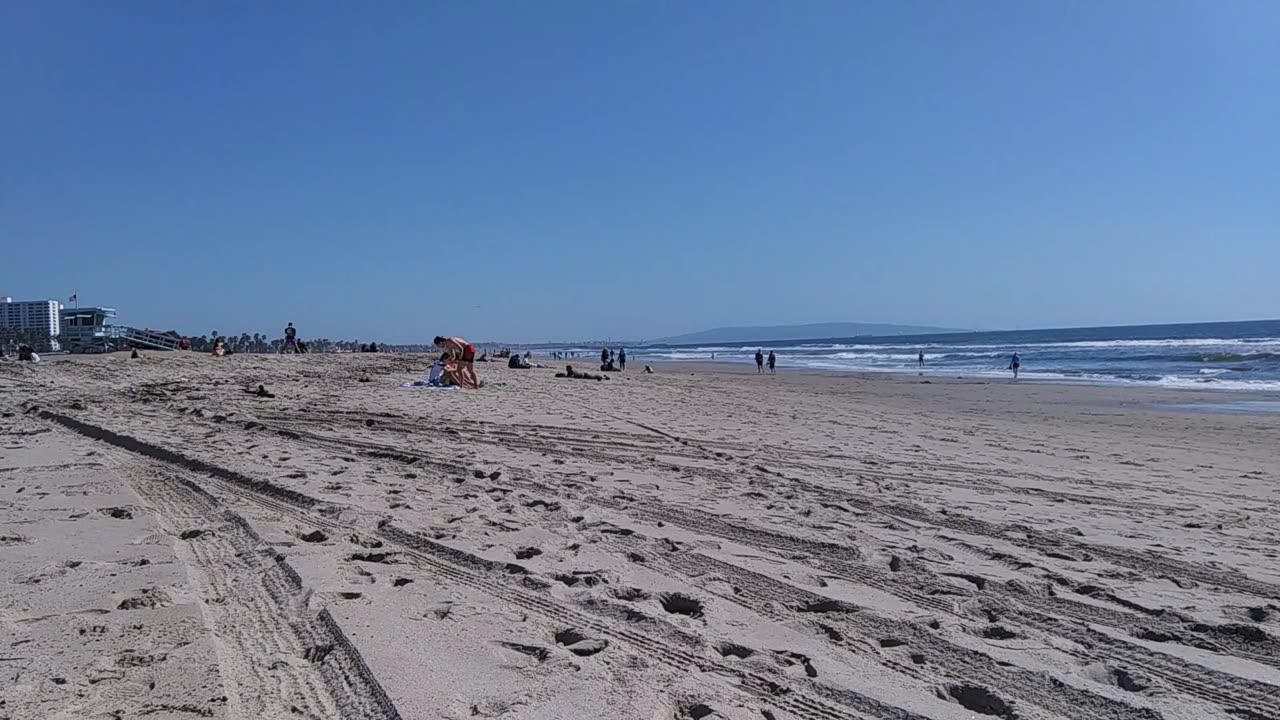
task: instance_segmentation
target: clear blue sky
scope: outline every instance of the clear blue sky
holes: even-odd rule
[[[1267,0],[1225,2],[746,2],[78,2],[11,0],[0,4],[0,293],[120,307],[122,321],[191,333],[272,331],[293,320],[309,336],[409,341],[444,333],[483,339],[647,338],[716,326],[850,320],[996,328],[1274,318],[1280,310],[1280,3]]]

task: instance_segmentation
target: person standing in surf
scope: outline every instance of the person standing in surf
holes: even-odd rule
[[[776,374],[776,365],[777,359],[774,351],[771,350],[769,354],[767,360],[767,364],[771,375],[772,374]]]
[[[757,370],[758,374],[763,374],[764,357],[762,349],[758,349],[755,355],[755,361],[757,365]]]
[[[918,355],[918,367],[923,368],[925,365],[925,357],[923,351],[920,351]]]
[[[1017,380],[1019,375],[1020,367],[1020,359],[1019,355],[1016,351],[1012,356],[1010,363],[1009,368],[1013,373],[1014,379]]]

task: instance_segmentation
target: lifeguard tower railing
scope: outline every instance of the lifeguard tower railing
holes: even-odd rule
[[[130,346],[142,347],[157,350],[178,350],[181,339],[171,334],[139,329],[125,326],[107,324],[107,319],[116,317],[118,312],[114,308],[95,307],[88,308],[62,309],[61,314],[61,336],[69,352],[94,352],[120,350]]]

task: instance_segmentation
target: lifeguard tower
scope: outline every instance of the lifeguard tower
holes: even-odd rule
[[[61,336],[67,350],[74,353],[107,352],[126,349],[131,346],[149,348],[155,350],[178,350],[182,339],[173,333],[163,333],[107,323],[108,318],[118,317],[115,308],[95,307],[82,308],[63,308],[60,312]]]

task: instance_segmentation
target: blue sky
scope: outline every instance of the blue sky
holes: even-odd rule
[[[0,293],[118,306],[123,321],[192,333],[272,331],[293,320],[305,335],[407,341],[443,333],[483,339],[649,338],[721,325],[853,321],[1010,328],[1280,317],[1280,4],[1272,2],[666,2],[77,2],[14,0],[0,7]]]

